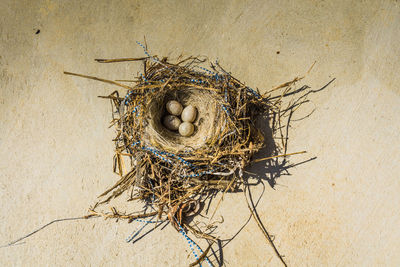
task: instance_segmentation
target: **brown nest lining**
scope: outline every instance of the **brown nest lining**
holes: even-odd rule
[[[222,129],[219,127],[214,128],[209,126],[220,126],[225,124],[226,116],[219,107],[220,103],[217,99],[217,94],[211,91],[190,87],[182,87],[181,89],[171,90],[164,90],[164,92],[159,92],[155,97],[148,100],[146,113],[143,120],[145,125],[142,140],[149,145],[168,152],[175,153],[180,153],[190,149],[195,150],[208,145],[213,139],[217,138]],[[195,131],[193,135],[189,137],[183,137],[176,132],[166,129],[162,123],[162,117],[166,114],[165,105],[168,100],[176,100],[186,106],[189,104],[197,108],[198,115],[193,123],[195,127]]]

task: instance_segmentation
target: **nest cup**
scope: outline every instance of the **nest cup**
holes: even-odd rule
[[[219,134],[221,129],[225,121],[224,115],[219,107],[218,98],[217,94],[213,91],[188,87],[166,90],[155,95],[149,98],[144,118],[144,132],[143,141],[164,151],[173,152],[185,151],[191,149],[195,150],[201,148],[205,148],[210,140],[214,140]],[[193,123],[195,128],[194,132],[191,136],[187,137],[182,136],[177,132],[169,130],[162,124],[163,117],[169,114],[166,109],[166,103],[171,100],[176,100],[184,106],[193,105],[197,110],[197,116]]]

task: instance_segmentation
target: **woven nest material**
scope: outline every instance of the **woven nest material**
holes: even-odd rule
[[[292,86],[299,78],[271,90],[263,95],[242,83],[227,72],[218,63],[210,64],[210,70],[202,67],[207,60],[196,57],[188,57],[175,64],[171,63],[165,58],[161,59],[148,55],[142,58],[106,60],[100,59],[96,61],[104,63],[141,60],[144,64],[144,72],[134,80],[126,81],[134,85],[128,85],[95,77],[65,72],[65,73],[112,84],[129,89],[124,97],[120,97],[118,91],[104,97],[110,99],[113,106],[113,119],[110,125],[115,127],[117,133],[115,139],[116,150],[114,169],[121,177],[115,184],[101,195],[102,199],[91,210],[92,214],[102,215],[106,217],[134,219],[138,216],[117,212],[115,208],[113,214],[96,212],[95,208],[100,204],[106,203],[129,190],[133,199],[144,200],[156,209],[160,218],[166,213],[177,230],[185,214],[181,212],[178,222],[173,219],[186,203],[197,201],[211,190],[234,191],[242,182],[244,168],[251,162],[253,154],[265,146],[264,135],[255,124],[257,118],[265,116],[273,119],[271,126],[275,135],[275,129],[282,128],[280,124],[281,118],[291,107],[283,111],[281,99],[286,96],[308,88],[303,87],[294,92]],[[184,106],[190,104],[198,108],[198,116],[194,122],[195,132],[191,137],[184,137],[175,132],[166,129],[162,123],[162,119],[166,112],[165,103],[170,100],[179,100]],[[130,160],[132,166],[127,168],[125,163],[126,159]],[[272,91],[278,92],[278,96],[270,97]],[[292,108],[300,104],[292,102]],[[281,135],[283,149],[286,146]],[[143,213],[142,217],[152,216]]]
[[[106,201],[119,195],[132,186],[137,188],[137,192],[144,200],[147,196],[152,204],[171,209],[193,199],[208,189],[234,189],[240,181],[243,170],[250,161],[253,154],[264,145],[263,135],[254,124],[256,118],[269,110],[271,104],[257,92],[241,83],[229,74],[212,66],[213,71],[203,69],[198,67],[199,59],[189,58],[179,64],[171,64],[165,60],[161,61],[154,59],[146,63],[145,76],[140,77],[124,98],[114,97],[113,101],[118,117],[113,120],[117,129],[116,144],[117,168],[122,169],[120,157],[126,154],[134,160],[132,168],[119,182],[106,192],[109,196]],[[180,101],[184,105],[191,104],[199,110],[195,123],[195,133],[189,137],[184,137],[175,132],[166,129],[162,123],[162,118],[166,112],[165,103],[171,99]],[[155,200],[151,200],[151,196],[155,196]]]
[[[118,90],[103,98],[110,98],[113,108],[113,119],[110,125],[116,128],[114,170],[121,178],[101,195],[101,200],[90,209],[90,216],[133,220],[158,215],[158,219],[167,219],[179,231],[188,230],[198,237],[216,241],[210,228],[204,229],[195,228],[185,219],[198,213],[201,202],[213,191],[234,191],[244,182],[243,177],[244,170],[252,161],[254,154],[266,145],[264,134],[256,124],[257,118],[264,117],[273,137],[279,138],[281,145],[276,144],[267,159],[286,155],[287,136],[283,133],[294,110],[304,103],[308,92],[282,109],[282,99],[286,96],[295,94],[309,88],[305,86],[294,90],[294,85],[301,77],[281,85],[264,94],[248,87],[223,69],[217,62],[213,64],[204,59],[189,57],[173,64],[165,58],[161,59],[150,55],[145,51],[147,57],[130,59],[96,60],[103,63],[141,60],[144,65],[144,71],[135,80],[119,82],[66,72],[64,73],[101,81],[129,89],[124,97],[120,97]],[[166,113],[165,105],[168,100],[177,100],[185,106],[190,104],[197,108],[199,114],[194,122],[195,131],[192,136],[184,137],[163,127],[162,119]],[[111,212],[98,211],[98,207],[116,198],[126,191],[130,194],[130,200],[141,200],[153,208],[154,212],[122,212],[113,207]],[[288,118],[285,126],[282,122],[285,116]],[[202,67],[209,63],[209,70]],[[129,168],[126,162],[130,162]]]

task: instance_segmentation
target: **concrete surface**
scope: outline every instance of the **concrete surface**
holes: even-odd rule
[[[0,108],[0,200],[0,242],[5,244],[54,219],[85,214],[88,206],[94,203],[97,196],[117,178],[112,174],[113,130],[107,128],[110,117],[109,102],[96,98],[117,89],[105,84],[63,75],[64,70],[113,79],[128,79],[138,72],[141,65],[133,63],[97,64],[92,59],[142,56],[144,51],[134,42],[146,36],[151,52],[158,55],[207,55],[212,59],[218,58],[223,66],[249,85],[265,90],[305,73],[315,60],[315,67],[303,82],[315,88],[321,87],[333,77],[337,79],[330,87],[311,98],[316,110],[310,118],[294,124],[291,130],[289,152],[307,150],[309,154],[291,157],[291,162],[297,163],[315,156],[317,159],[290,169],[291,176],[281,176],[275,190],[267,186],[258,210],[267,228],[275,237],[276,245],[290,266],[400,266],[400,183],[399,179],[400,47],[400,2],[392,0],[382,1],[325,1],[319,0],[279,1],[28,1],[0,0],[0,77],[1,85]],[[132,246],[124,240],[135,228],[134,224],[94,219],[86,221],[62,222],[51,226],[28,239],[21,245],[0,249],[1,266],[20,265],[29,266],[185,266],[194,260],[185,239],[169,226],[162,231],[158,229]],[[227,266],[282,266],[254,223],[250,221],[244,230],[224,248],[224,261]],[[226,219],[217,232],[223,238],[231,237],[247,220],[249,213],[241,193],[226,196],[218,213]],[[257,196],[261,192],[259,188],[252,193]]]

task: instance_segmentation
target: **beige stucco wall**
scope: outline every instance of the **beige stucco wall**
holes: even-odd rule
[[[63,70],[95,75],[111,79],[128,79],[138,72],[141,65],[133,63],[97,64],[92,59],[142,56],[144,51],[134,42],[146,36],[151,52],[158,55],[206,55],[221,62],[223,66],[249,85],[265,90],[305,73],[315,60],[315,66],[302,82],[318,89],[335,76],[335,81],[325,90],[310,97],[316,110],[310,118],[294,124],[291,130],[289,152],[307,150],[308,154],[291,157],[291,162],[297,163],[315,156],[317,159],[290,169],[291,175],[280,177],[275,190],[267,186],[258,209],[267,229],[275,236],[276,245],[290,266],[400,266],[400,154],[399,150],[400,76],[400,2],[392,0],[382,1],[175,1],[28,1],[0,0],[0,173],[0,243],[5,244],[54,219],[83,215],[96,197],[117,178],[112,174],[113,130],[107,128],[111,110],[109,102],[96,98],[114,91],[113,86],[63,75]],[[55,224],[26,240],[26,244],[0,249],[0,265],[91,266],[185,266],[194,260],[185,241],[170,225],[163,230],[156,229],[151,235],[132,245],[124,241],[136,226],[132,224],[94,219],[88,221],[66,222]],[[253,220],[223,251],[226,266],[281,266],[271,248],[265,241]],[[249,213],[242,194],[230,194],[223,200],[219,213],[226,220],[219,227],[219,236],[226,238],[232,236],[248,218]],[[260,186],[252,194],[259,196]]]

